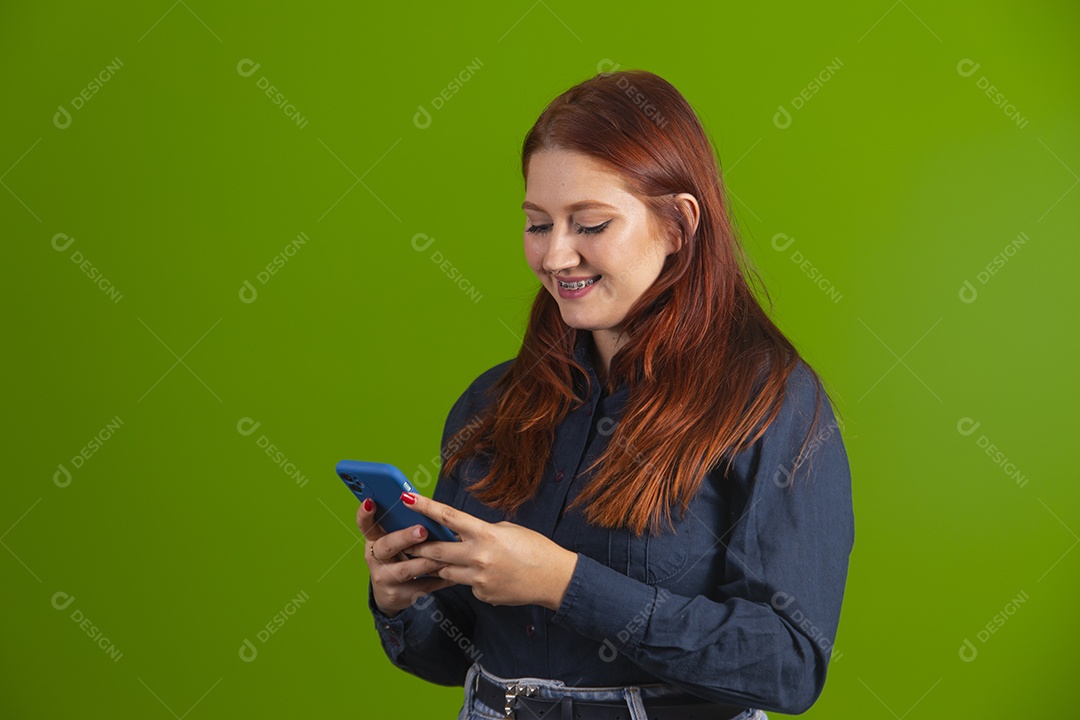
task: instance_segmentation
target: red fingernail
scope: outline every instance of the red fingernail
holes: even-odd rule
[[[415,504],[416,500],[414,496],[407,492],[403,492],[401,498],[406,504],[411,505]]]
[[[371,512],[374,506],[374,504],[371,498],[366,498],[363,502],[363,507],[366,512]]]

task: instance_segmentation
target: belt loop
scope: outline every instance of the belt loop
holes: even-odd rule
[[[648,715],[639,687],[635,686],[624,686],[624,698],[629,705],[630,720],[648,720]]]
[[[463,685],[463,706],[460,714],[458,720],[471,716],[478,696],[478,663],[474,661],[468,670]]]
[[[573,709],[571,696],[565,695],[559,700],[560,712],[560,720],[573,720]]]

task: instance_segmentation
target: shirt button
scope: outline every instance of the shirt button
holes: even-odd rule
[[[560,482],[564,475],[564,472],[560,470],[556,473],[555,480],[555,482]]]
[[[531,623],[526,625],[525,630],[526,635],[530,638],[533,638],[535,635],[535,625]]]

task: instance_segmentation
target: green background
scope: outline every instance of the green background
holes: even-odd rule
[[[1079,10],[1065,2],[988,3],[582,4],[553,0],[496,4],[281,5],[164,3],[24,4],[0,11],[4,112],[0,155],[6,476],[0,506],[3,605],[0,716],[26,718],[71,716],[161,717],[455,717],[463,691],[428,684],[389,665],[365,605],[366,576],[353,499],[331,471],[342,457],[376,459],[433,476],[443,422],[452,403],[478,373],[515,354],[536,282],[522,257],[519,152],[524,134],[549,100],[600,70],[644,67],[670,80],[694,105],[716,142],[744,242],[773,296],[776,320],[828,383],[841,414],[853,473],[857,533],[835,657],[823,697],[805,717],[912,718],[1070,716],[1075,713],[1080,490],[1074,478],[1077,232],[1080,208]],[[264,283],[257,278],[301,232],[308,238]],[[122,655],[113,659],[76,622],[88,617]],[[273,84],[304,119],[299,127],[259,86]],[[78,467],[73,460],[111,421],[118,429]],[[80,108],[74,100],[111,63],[118,68]],[[257,635],[297,597],[296,611],[263,643]],[[1008,245],[1016,250],[984,283],[977,278]],[[991,84],[1023,118],[1019,125],[985,90]],[[118,302],[86,275],[91,266],[114,286]],[[441,107],[433,100],[459,76],[469,76]],[[837,289],[833,300],[807,274],[810,266]],[[473,299],[447,274],[451,267],[475,289]],[[412,121],[422,104],[432,117],[425,129]],[[973,303],[960,299],[965,280],[979,292]],[[258,650],[251,663],[239,657],[246,639]],[[435,241],[421,252],[411,242],[420,232]],[[63,129],[54,120],[62,104],[72,119]],[[241,301],[245,281],[258,291],[254,302]],[[785,128],[773,121],[783,105],[792,119]],[[237,71],[244,59],[260,65],[250,76]],[[265,453],[272,443],[288,466]]]

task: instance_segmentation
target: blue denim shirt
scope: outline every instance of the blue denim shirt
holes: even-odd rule
[[[368,601],[384,651],[395,666],[433,683],[460,686],[474,660],[499,677],[549,677],[573,686],[635,685],[666,682],[707,700],[794,714],[809,709],[822,690],[837,631],[854,530],[849,463],[835,417],[824,394],[810,458],[789,472],[813,417],[818,383],[802,360],[788,378],[785,401],[775,421],[756,443],[737,455],[726,473],[718,468],[707,475],[684,517],[672,512],[677,532],[636,537],[632,530],[610,530],[588,524],[579,510],[563,511],[592,475],[578,474],[602,453],[627,397],[625,386],[605,396],[587,352],[591,336],[583,331],[574,354],[593,379],[591,396],[556,428],[552,454],[536,496],[511,519],[578,553],[576,568],[558,611],[535,605],[495,607],[476,599],[468,586],[456,585],[427,594],[390,619],[376,608],[370,584]],[[481,374],[454,404],[445,426],[442,445],[483,407],[483,394],[510,365],[508,360]],[[471,497],[456,472],[438,481],[432,497],[492,523],[508,518]],[[462,463],[470,483],[486,468]]]

